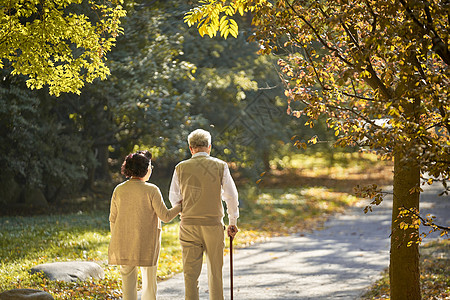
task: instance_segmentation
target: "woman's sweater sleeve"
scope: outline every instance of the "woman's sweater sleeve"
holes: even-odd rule
[[[110,212],[109,218],[110,224],[110,229],[112,233],[112,229],[116,220],[117,214],[117,209],[116,196],[116,192],[114,191],[111,199]]]
[[[158,187],[155,191],[153,194],[151,199],[153,208],[157,215],[162,221],[167,223],[177,216],[181,211],[181,202],[170,209],[167,208],[163,200],[162,195]]]

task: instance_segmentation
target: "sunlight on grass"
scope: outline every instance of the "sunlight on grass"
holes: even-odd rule
[[[171,223],[163,226],[162,237],[162,242],[157,275],[161,279],[165,279],[169,278],[175,274],[182,271],[182,261],[181,250],[178,238],[179,228],[179,223]]]
[[[363,171],[369,168],[373,168],[380,165],[384,165],[387,163],[379,159],[376,154],[364,152],[341,152],[337,151],[333,153],[318,152],[313,155],[306,153],[295,154],[291,156],[286,156],[282,158],[278,158],[271,161],[271,165],[284,169],[284,168],[300,170],[306,175],[315,177],[320,176],[329,176],[333,178],[341,179],[356,175],[360,176],[368,175]]]
[[[1,261],[0,276],[0,291],[18,288],[33,288],[47,291],[57,299],[117,299],[120,295],[120,277],[119,266],[107,266],[107,254],[110,237],[108,215],[105,211],[87,214],[76,214],[57,216],[16,217],[4,217],[0,218],[1,231],[0,235],[1,243],[0,257]],[[77,261],[95,261],[101,265],[105,272],[105,279],[73,283],[50,281],[37,274],[31,275],[28,271],[34,266],[44,263],[63,261]],[[163,226],[162,241],[162,254],[157,275],[161,278],[167,278],[182,270],[181,259],[181,253],[178,240],[178,223],[172,223]]]
[[[252,191],[253,195],[247,198],[241,210],[241,216],[239,220],[240,227],[245,235],[246,230],[252,231],[255,238],[260,233],[262,241],[268,236],[288,234],[320,227],[324,220],[324,215],[339,211],[348,206],[354,204],[359,199],[349,194],[339,192],[335,192],[325,187],[306,187],[304,188],[262,188],[256,191]],[[244,194],[251,194],[251,193],[244,191]]]
[[[336,151],[331,153],[321,152],[317,152],[313,155],[306,153],[301,153],[283,157],[282,160],[283,164],[287,167],[293,168],[312,169],[326,169],[326,168],[339,166],[346,169],[351,168],[364,168],[367,163],[372,165],[379,161],[377,155],[371,153],[357,152],[344,152]]]

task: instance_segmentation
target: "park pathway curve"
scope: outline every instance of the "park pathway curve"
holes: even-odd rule
[[[367,214],[363,212],[364,204],[350,208],[345,213],[336,215],[325,222],[323,229],[309,233],[273,238],[266,242],[253,245],[244,249],[236,249],[234,253],[234,299],[243,300],[284,299],[282,300],[307,299],[358,299],[379,276],[381,271],[389,265],[389,241],[392,201],[387,198],[380,207],[375,207],[373,212]],[[448,226],[450,210],[448,197],[435,197],[440,187],[427,187],[421,198],[422,212],[435,214]],[[158,284],[158,300],[184,299],[183,275],[179,274]],[[224,262],[224,299],[230,299],[229,282],[229,256],[226,256]],[[200,281],[200,300],[208,299],[206,265],[204,265]]]

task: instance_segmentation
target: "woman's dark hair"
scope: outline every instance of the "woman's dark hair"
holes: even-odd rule
[[[148,169],[152,155],[149,151],[145,150],[143,151],[139,151],[135,153],[128,155],[125,159],[123,163],[121,168],[121,172],[124,176],[129,177],[133,177],[131,176],[142,178],[147,174]]]

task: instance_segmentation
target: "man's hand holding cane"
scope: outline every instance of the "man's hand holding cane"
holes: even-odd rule
[[[228,236],[234,238],[234,237],[239,230],[238,229],[236,225],[229,225],[227,231]]]

